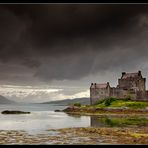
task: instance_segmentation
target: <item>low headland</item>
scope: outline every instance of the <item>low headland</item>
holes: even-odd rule
[[[93,105],[82,105],[78,102],[77,102],[72,105],[71,105],[62,111],[71,114],[88,115],[100,115],[104,114],[115,115],[136,115],[134,114],[143,115],[148,115],[148,102],[138,101],[134,101],[129,98],[125,98],[121,99],[110,97],[111,98],[106,98],[101,100],[97,102]]]

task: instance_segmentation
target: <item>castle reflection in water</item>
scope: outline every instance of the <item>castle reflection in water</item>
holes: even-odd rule
[[[90,116],[90,126],[95,127],[103,127],[108,126],[103,122],[102,122],[101,118],[99,118],[96,116]]]

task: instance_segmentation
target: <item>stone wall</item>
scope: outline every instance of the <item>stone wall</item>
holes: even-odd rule
[[[111,92],[110,97],[122,98],[126,98],[130,96],[132,98],[130,99],[135,99],[136,98],[136,94],[134,90],[124,90],[120,88],[111,88]]]
[[[124,89],[129,89],[127,90],[132,89],[139,91],[145,91],[145,83],[146,79],[144,78],[130,78],[128,79],[118,79],[118,87]]]
[[[90,88],[90,96],[91,104],[94,104],[100,100],[110,96],[110,87],[106,87],[108,88]]]

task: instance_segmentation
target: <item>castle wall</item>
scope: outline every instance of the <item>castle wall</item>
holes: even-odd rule
[[[133,100],[136,96],[136,94],[134,90],[126,90],[119,88],[111,88],[111,92],[110,96],[120,98],[125,98],[130,96]]]
[[[145,84],[146,80],[147,79],[143,78],[139,80],[138,81],[137,87],[139,88],[139,91],[146,91],[146,87]]]
[[[139,101],[148,101],[148,91],[137,91],[136,94],[136,96],[134,100]]]
[[[145,91],[145,96],[143,100],[146,101],[148,101],[148,90]]]
[[[110,96],[110,87],[106,87],[108,88],[90,88],[90,92],[91,104],[94,104],[100,100]]]
[[[130,87],[130,81],[128,81],[125,79],[118,79],[118,87],[124,89],[126,89]]]
[[[133,89],[137,91],[145,91],[145,83],[146,79],[144,78],[130,78],[128,79],[118,79],[118,87],[124,89],[129,89],[127,90],[132,89]]]

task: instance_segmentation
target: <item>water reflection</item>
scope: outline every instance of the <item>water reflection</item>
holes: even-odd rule
[[[95,127],[104,127],[105,125],[105,124],[101,122],[99,117],[95,116],[90,116],[90,126]]]
[[[68,116],[76,118],[81,118],[83,116],[75,114],[70,114],[66,113]]]
[[[95,127],[117,127],[132,126],[148,126],[148,118],[144,117],[138,117],[140,116],[134,117],[105,117],[91,116],[90,119],[90,126]]]

